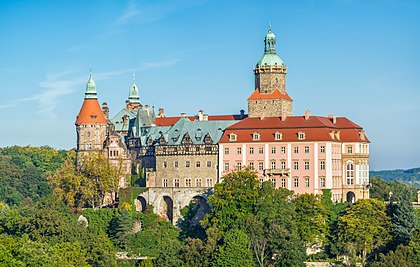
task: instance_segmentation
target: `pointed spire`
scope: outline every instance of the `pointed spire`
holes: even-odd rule
[[[131,104],[140,104],[140,100],[138,88],[135,82],[135,74],[133,71],[133,83],[131,87],[130,86],[129,94],[128,98]]]
[[[97,96],[96,85],[92,77],[92,66],[90,66],[90,76],[88,81],[86,85],[85,98],[86,99],[97,99]]]
[[[277,56],[276,49],[276,37],[274,33],[272,31],[271,24],[270,22],[268,32],[265,37],[264,40],[264,53],[263,55],[257,63],[258,66],[262,66],[266,65],[273,66],[277,64],[279,66],[283,65],[284,63],[278,55]]]

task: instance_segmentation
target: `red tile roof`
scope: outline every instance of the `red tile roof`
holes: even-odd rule
[[[271,93],[267,94],[263,94],[257,89],[252,93],[250,97],[248,97],[248,100],[252,100],[271,99],[283,99],[293,101],[289,95],[285,92],[284,94],[282,93],[276,88]]]
[[[97,99],[85,99],[78,115],[77,116],[75,124],[79,125],[82,124],[105,124],[108,122],[107,121],[105,117],[99,104]]]
[[[247,118],[227,128],[219,143],[231,143],[228,136],[232,133],[237,135],[237,142],[272,142],[276,141],[274,138],[276,132],[282,133],[282,139],[280,142],[330,141],[347,142],[370,142],[366,136],[364,141],[361,138],[362,127],[343,117],[336,118],[336,123],[334,124],[331,118],[316,116],[310,116],[306,121],[304,116],[288,116],[283,122],[280,117],[254,118]],[[254,141],[251,135],[256,132],[260,134],[260,141]],[[298,132],[305,132],[305,140],[298,140]],[[339,140],[336,133],[332,138],[331,132],[339,133]]]

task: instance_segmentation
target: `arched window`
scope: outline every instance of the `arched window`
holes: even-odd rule
[[[354,166],[352,162],[348,162],[350,163],[347,163],[346,168],[346,172],[347,184],[349,185],[353,185],[354,183]]]

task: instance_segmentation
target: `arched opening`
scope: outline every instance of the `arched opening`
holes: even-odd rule
[[[356,200],[354,192],[350,191],[346,194],[346,198],[347,202],[354,203]]]
[[[135,207],[135,211],[138,212],[145,212],[146,210],[147,203],[145,198],[140,196],[138,196],[134,201]]]
[[[168,220],[172,222],[173,220],[173,202],[172,198],[168,196],[164,196],[162,200],[160,201],[159,214],[161,216],[168,219]]]

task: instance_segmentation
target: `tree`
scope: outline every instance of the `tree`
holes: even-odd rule
[[[409,246],[399,245],[395,251],[391,251],[386,255],[385,255],[381,253],[378,260],[370,264],[371,267],[412,267],[418,266],[418,262],[414,261],[416,254],[415,249]]]
[[[401,244],[407,245],[410,241],[416,228],[417,224],[416,216],[415,215],[415,211],[411,202],[411,195],[409,191],[406,191],[406,193],[401,195],[399,199],[400,200],[398,204],[392,204],[397,206],[393,209],[393,213],[391,219],[392,225],[393,223],[392,232],[394,245],[397,246]]]
[[[129,216],[128,211],[124,210],[125,211],[122,211],[119,217],[115,218],[116,222],[115,232],[114,230],[113,232],[112,239],[114,243],[115,244],[120,248],[126,250],[129,248],[129,245],[131,237],[131,232],[133,228],[133,221],[131,217]]]
[[[338,245],[341,250],[348,255],[353,254],[358,257],[363,265],[366,263],[367,255],[373,251],[373,250],[385,245],[391,238],[389,229],[391,228],[391,224],[390,219],[387,215],[385,205],[384,203],[374,199],[369,199],[367,200],[359,200],[353,205],[346,209],[345,214],[339,218],[337,227]],[[350,256],[351,260],[355,258]]]

